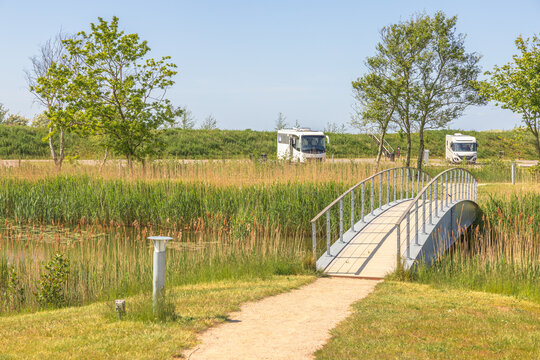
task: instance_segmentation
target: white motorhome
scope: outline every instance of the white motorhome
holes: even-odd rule
[[[320,131],[313,131],[308,128],[294,128],[292,129],[282,129],[277,132],[277,158],[302,162],[316,160],[323,161],[326,157],[326,144],[325,140],[329,142],[329,138]]]
[[[477,142],[475,137],[465,135],[458,133],[452,135],[446,135],[446,158],[449,162],[454,163],[468,162],[469,163],[476,163],[477,159]]]

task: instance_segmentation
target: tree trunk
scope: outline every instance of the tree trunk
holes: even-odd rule
[[[422,168],[423,159],[424,151],[424,141],[423,132],[424,130],[422,126],[419,131],[419,150],[417,164],[417,168],[419,172]]]
[[[108,148],[105,149],[105,154],[100,167],[100,172],[101,172],[106,163],[108,156]]]
[[[52,128],[49,128],[49,135],[48,139],[51,155],[52,158],[55,164],[56,166],[57,164],[57,157],[53,141],[52,136]]]
[[[407,148],[406,163],[406,167],[409,167],[410,165],[411,156],[412,144],[410,130],[409,128],[407,131]]]
[[[540,143],[539,134],[540,133],[537,132],[533,133],[535,137],[535,145],[538,155],[539,161],[540,159]]]
[[[381,134],[381,138],[379,142],[379,149],[377,153],[377,163],[375,167],[375,172],[379,172],[379,164],[381,161],[381,157],[383,150],[384,142],[384,138],[386,134],[386,130],[383,130]]]
[[[58,171],[60,171],[63,163],[64,157],[64,130],[62,129],[60,129],[59,144],[59,155],[57,159],[57,165]]]

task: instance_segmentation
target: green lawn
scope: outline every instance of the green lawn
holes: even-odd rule
[[[356,303],[353,308],[353,314],[332,331],[332,340],[316,353],[317,359],[540,359],[540,305],[506,296],[463,290],[437,289],[426,285],[387,281],[378,285],[375,291],[366,298]]]
[[[115,320],[110,303],[98,303],[87,306],[62,309],[35,313],[0,317],[0,359],[169,359],[180,354],[183,350],[196,344],[196,333],[217,323],[225,321],[228,313],[239,309],[239,304],[290,290],[313,281],[313,276],[276,276],[263,280],[218,282],[177,287],[168,291],[169,298],[174,300],[175,312],[180,316],[177,320],[163,323],[134,320]],[[135,299],[127,299],[126,306],[128,311]]]

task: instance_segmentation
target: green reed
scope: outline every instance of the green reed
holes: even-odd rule
[[[516,296],[540,302],[540,192],[514,192],[508,195],[500,194],[487,194],[479,199],[479,204],[483,212],[481,219],[442,257],[431,267],[420,266],[416,276],[419,282],[443,285],[447,285]]]

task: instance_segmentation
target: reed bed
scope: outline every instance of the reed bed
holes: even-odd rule
[[[45,306],[39,302],[40,282],[46,272],[44,265],[58,253],[70,260],[67,281],[62,288],[65,306],[85,304],[93,301],[118,298],[151,291],[152,277],[152,257],[153,247],[147,236],[159,233],[173,237],[174,241],[168,243],[166,281],[168,286],[231,279],[263,278],[278,274],[282,275],[312,272],[312,261],[301,236],[295,237],[282,237],[279,231],[271,231],[263,227],[253,229],[245,236],[241,238],[219,233],[187,233],[180,231],[157,231],[151,227],[142,226],[128,227],[115,224],[103,225],[81,225],[70,227],[58,226],[23,226],[6,221],[0,228],[0,300],[0,313],[35,310]]]
[[[431,267],[420,266],[416,275],[417,281],[444,286],[462,287],[477,290],[516,296],[540,303],[540,192],[538,186],[530,187],[526,190],[515,189],[511,187],[494,186],[480,190],[479,204],[483,212],[481,219],[437,262]]]
[[[321,183],[330,181],[348,183],[359,181],[373,174],[376,168],[375,164],[367,162],[344,161],[334,162],[330,161],[301,164],[280,161],[218,160],[197,160],[193,161],[185,160],[165,160],[150,162],[145,166],[137,163],[131,171],[123,161],[110,161],[102,167],[98,161],[90,161],[65,162],[60,175],[50,161],[30,161],[18,163],[11,163],[11,166],[0,166],[0,178],[35,180],[60,176],[79,176],[84,175],[105,180],[148,181],[156,181],[165,180],[179,182],[202,183],[220,186],[241,186],[257,184],[267,184],[301,182]],[[379,168],[398,166],[394,163],[384,162]]]

